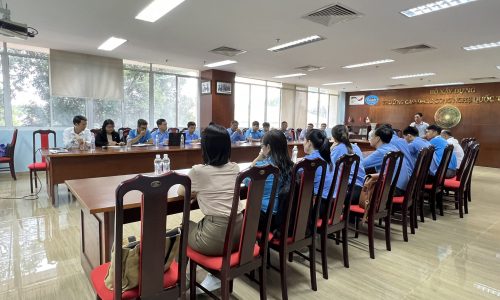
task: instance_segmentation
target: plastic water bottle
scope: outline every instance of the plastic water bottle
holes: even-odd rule
[[[155,147],[158,148],[159,146],[159,142],[160,138],[159,140],[159,134],[156,134],[155,139]]]
[[[295,163],[297,162],[298,153],[298,149],[297,146],[294,146],[293,150],[292,151],[292,156],[291,160]]]
[[[169,172],[170,170],[170,160],[167,153],[163,155],[162,164],[162,172],[165,173]]]
[[[163,171],[162,170],[162,162],[161,155],[159,154],[157,154],[155,159],[154,160],[154,174],[157,175],[161,175]]]
[[[95,152],[96,147],[95,142],[95,136],[92,134],[91,136],[90,149],[91,152]]]
[[[184,134],[181,134],[180,141],[180,146],[185,146],[185,141]]]

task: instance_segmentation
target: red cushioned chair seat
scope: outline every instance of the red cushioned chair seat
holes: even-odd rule
[[[425,184],[425,187],[423,187],[427,190],[431,190],[432,188],[432,184]]]
[[[318,228],[322,226],[323,222],[322,223],[322,219],[318,219],[317,224],[317,226]],[[328,225],[332,225],[333,223],[333,219],[330,219],[328,223]],[[341,215],[340,220],[341,221],[343,221],[343,215]]]
[[[280,244],[280,240],[278,239],[275,239],[271,240],[271,243],[274,245],[279,246]],[[289,244],[293,242],[293,241],[292,237],[288,237],[287,239],[287,243]]]
[[[0,157],[0,162],[8,162],[12,159],[10,157]]]
[[[222,266],[223,256],[207,256],[197,252],[188,246],[187,249],[187,256],[198,264],[203,266],[209,269],[216,270],[221,270]],[[236,266],[239,262],[240,258],[240,252],[236,252],[231,254],[230,261],[230,267]],[[254,249],[254,257],[257,257],[259,255],[260,249],[259,245],[255,244]]]
[[[101,265],[92,270],[91,275],[91,280],[95,290],[98,296],[103,300],[114,300],[113,290],[109,290],[105,285],[104,280],[108,271],[110,263],[105,264]],[[176,261],[173,261],[169,269],[164,273],[163,283],[165,288],[172,287],[177,283],[178,279],[178,265]],[[139,297],[139,288],[134,288],[134,289],[126,291],[122,293],[122,299],[126,300],[130,299],[134,299]]]
[[[452,179],[445,179],[445,180],[444,184],[445,188],[452,189],[458,189],[460,186],[460,181],[459,181]]]
[[[28,168],[31,170],[45,170],[47,169],[47,165],[46,162],[40,162],[38,163],[33,163],[28,165]]]
[[[396,196],[398,197],[393,197],[393,203],[398,204],[403,204],[404,200],[404,196]]]
[[[365,210],[358,205],[351,205],[350,207],[350,211],[355,213],[364,214],[365,212]]]
[[[272,240],[273,238],[273,234],[270,232],[268,235],[268,241]],[[260,239],[262,235],[261,231],[260,233],[259,231],[257,234],[257,239]]]

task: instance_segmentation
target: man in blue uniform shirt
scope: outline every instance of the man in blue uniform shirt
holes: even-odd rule
[[[159,118],[156,122],[158,129],[151,134],[152,138],[152,139],[156,144],[157,138],[158,140],[158,144],[161,145],[167,144],[168,138],[168,136],[167,123],[165,119]]]
[[[231,124],[230,128],[227,128],[228,134],[229,132],[230,138],[232,143],[235,143],[239,141],[245,141],[245,137],[242,132],[238,127],[239,125],[238,121],[234,120],[231,123]]]
[[[139,119],[137,123],[137,129],[131,130],[127,138],[127,143],[132,145],[135,144],[152,144],[153,142],[151,134],[149,130],[147,129],[148,123],[147,121],[143,119]]]
[[[245,138],[249,141],[252,142],[252,141],[256,142],[260,142],[264,134],[259,128],[259,124],[260,125],[258,121],[253,121],[252,124],[252,128],[248,129],[245,134]]]
[[[444,151],[448,144],[446,140],[440,136],[442,128],[436,125],[430,125],[427,129],[426,133],[426,137],[430,142],[430,144],[434,146],[435,150],[431,164],[429,172],[431,176],[428,176],[428,182],[432,182],[434,177],[443,157]],[[451,159],[447,168],[446,174],[446,178],[452,178],[456,176],[457,162],[456,156],[452,153]]]
[[[420,150],[424,148],[428,148],[431,144],[426,140],[422,138],[419,136],[419,132],[417,128],[410,126],[409,126],[403,130],[403,136],[407,143],[410,151],[410,153],[413,158],[413,159],[415,163],[418,156]]]
[[[192,121],[191,121],[187,123],[188,130],[189,131],[185,132],[185,140],[186,144],[187,144],[200,141],[200,139],[199,135],[195,132],[196,128],[196,123]]]

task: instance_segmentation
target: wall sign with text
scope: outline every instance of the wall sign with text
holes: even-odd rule
[[[368,105],[376,105],[379,101],[379,97],[375,95],[370,95],[366,97],[365,98],[365,103]]]
[[[365,96],[363,95],[356,95],[354,96],[350,96],[349,101],[349,105],[364,105]]]

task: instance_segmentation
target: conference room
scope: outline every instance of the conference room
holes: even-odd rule
[[[0,299],[332,299],[493,299],[500,296],[500,203],[500,134],[496,129],[500,112],[500,70],[499,1],[490,0],[415,0],[267,1],[119,0],[49,1],[0,1]]]

